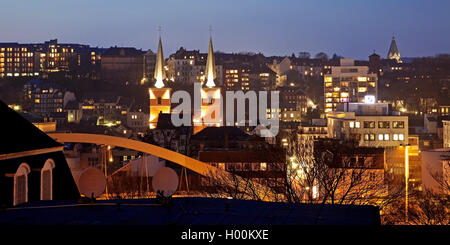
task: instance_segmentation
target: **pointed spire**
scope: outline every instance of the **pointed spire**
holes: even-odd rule
[[[154,77],[156,80],[155,86],[156,88],[160,88],[164,87],[164,85],[163,81],[166,77],[164,69],[164,60],[162,46],[161,35],[160,33],[158,48],[156,59],[155,72]],[[161,31],[161,28],[159,28],[159,31]]]
[[[214,80],[216,77],[215,62],[213,48],[212,42],[211,27],[210,28],[210,38],[208,54],[207,58],[206,69],[205,76],[206,74],[207,81],[206,86],[209,87],[214,87],[215,85]]]
[[[399,61],[400,63],[400,57],[401,59],[400,53],[397,46],[395,38],[395,36],[393,35],[389,50],[387,57],[389,59],[396,59],[398,63]]]

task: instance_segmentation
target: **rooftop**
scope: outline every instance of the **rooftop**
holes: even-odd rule
[[[314,224],[329,225],[375,225],[380,224],[379,209],[373,206],[337,205],[294,204],[239,200],[209,198],[173,198],[170,210],[166,207],[157,204],[155,199],[114,200],[104,201],[99,201],[95,204],[78,204],[74,201],[42,201],[22,208],[10,209],[0,213],[0,223],[11,225],[172,225],[287,225],[310,225]]]

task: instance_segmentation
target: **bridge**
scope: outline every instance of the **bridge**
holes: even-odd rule
[[[100,145],[109,145],[134,150],[155,156],[173,162],[204,176],[229,174],[227,171],[217,168],[193,158],[191,158],[177,152],[151,144],[126,138],[106,135],[78,133],[49,133],[48,135],[58,142],[63,143],[88,143]]]
[[[100,145],[109,145],[134,150],[159,157],[160,158],[170,161],[193,171],[203,176],[216,178],[224,182],[224,185],[234,186],[246,193],[251,192],[250,195],[257,195],[260,200],[268,200],[268,195],[270,195],[266,188],[259,184],[249,180],[245,180],[224,170],[217,168],[198,160],[159,146],[139,141],[126,138],[106,135],[78,133],[49,133],[48,135],[58,142],[63,143],[88,143]]]

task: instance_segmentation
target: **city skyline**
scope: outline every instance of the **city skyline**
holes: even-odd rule
[[[19,10],[24,18],[0,28],[2,35],[1,42],[35,43],[56,38],[62,43],[78,43],[107,48],[113,46],[127,46],[145,50],[150,49],[155,52],[158,35],[158,26],[162,26],[162,38],[167,53],[173,53],[180,47],[206,52],[209,33],[208,29],[211,24],[216,50],[229,53],[248,52],[262,53],[268,56],[276,55],[281,56],[296,54],[303,51],[310,52],[312,56],[319,52],[324,52],[331,56],[335,53],[341,56],[365,60],[374,50],[384,58],[387,54],[392,35],[396,37],[400,52],[403,57],[433,56],[439,53],[447,53],[450,49],[450,34],[442,31],[449,28],[450,17],[445,15],[445,9],[449,8],[449,3],[442,1],[436,1],[433,6],[427,5],[426,1],[408,1],[408,5],[402,5],[403,0],[393,3],[382,1],[372,3],[349,1],[336,3],[332,1],[323,1],[319,3],[308,1],[300,3],[287,0],[281,4],[270,1],[258,4],[254,1],[247,1],[243,3],[214,1],[207,3],[198,4],[175,1],[168,3],[148,3],[141,1],[134,1],[126,8],[118,1],[111,2],[99,1],[88,4],[61,3],[49,0],[44,3],[26,3],[34,11],[22,10],[21,1],[5,3],[7,9],[11,9],[4,14],[7,19],[15,19]],[[372,18],[361,19],[366,8],[377,15]],[[60,11],[52,11],[50,6],[56,7]],[[351,6],[352,12],[347,11]]]

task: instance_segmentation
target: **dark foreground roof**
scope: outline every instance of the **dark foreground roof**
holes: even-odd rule
[[[323,205],[276,203],[253,201],[235,200],[208,198],[174,198],[170,211],[165,207],[155,205],[155,199],[100,201],[95,204],[88,204],[78,205],[74,202],[63,202],[51,201],[34,203],[34,208],[11,209],[0,213],[0,224],[13,225],[166,225],[170,224],[183,225],[280,225],[284,224],[301,225],[376,225],[380,224],[379,211],[377,207],[371,206],[337,205]],[[56,207],[43,207],[52,205]],[[121,203],[120,207],[116,203]]]
[[[0,102],[0,128],[2,129],[1,138],[4,142],[0,148],[0,155],[3,154],[13,153],[26,151],[40,149],[62,146],[27,120],[14,111],[1,101]]]

